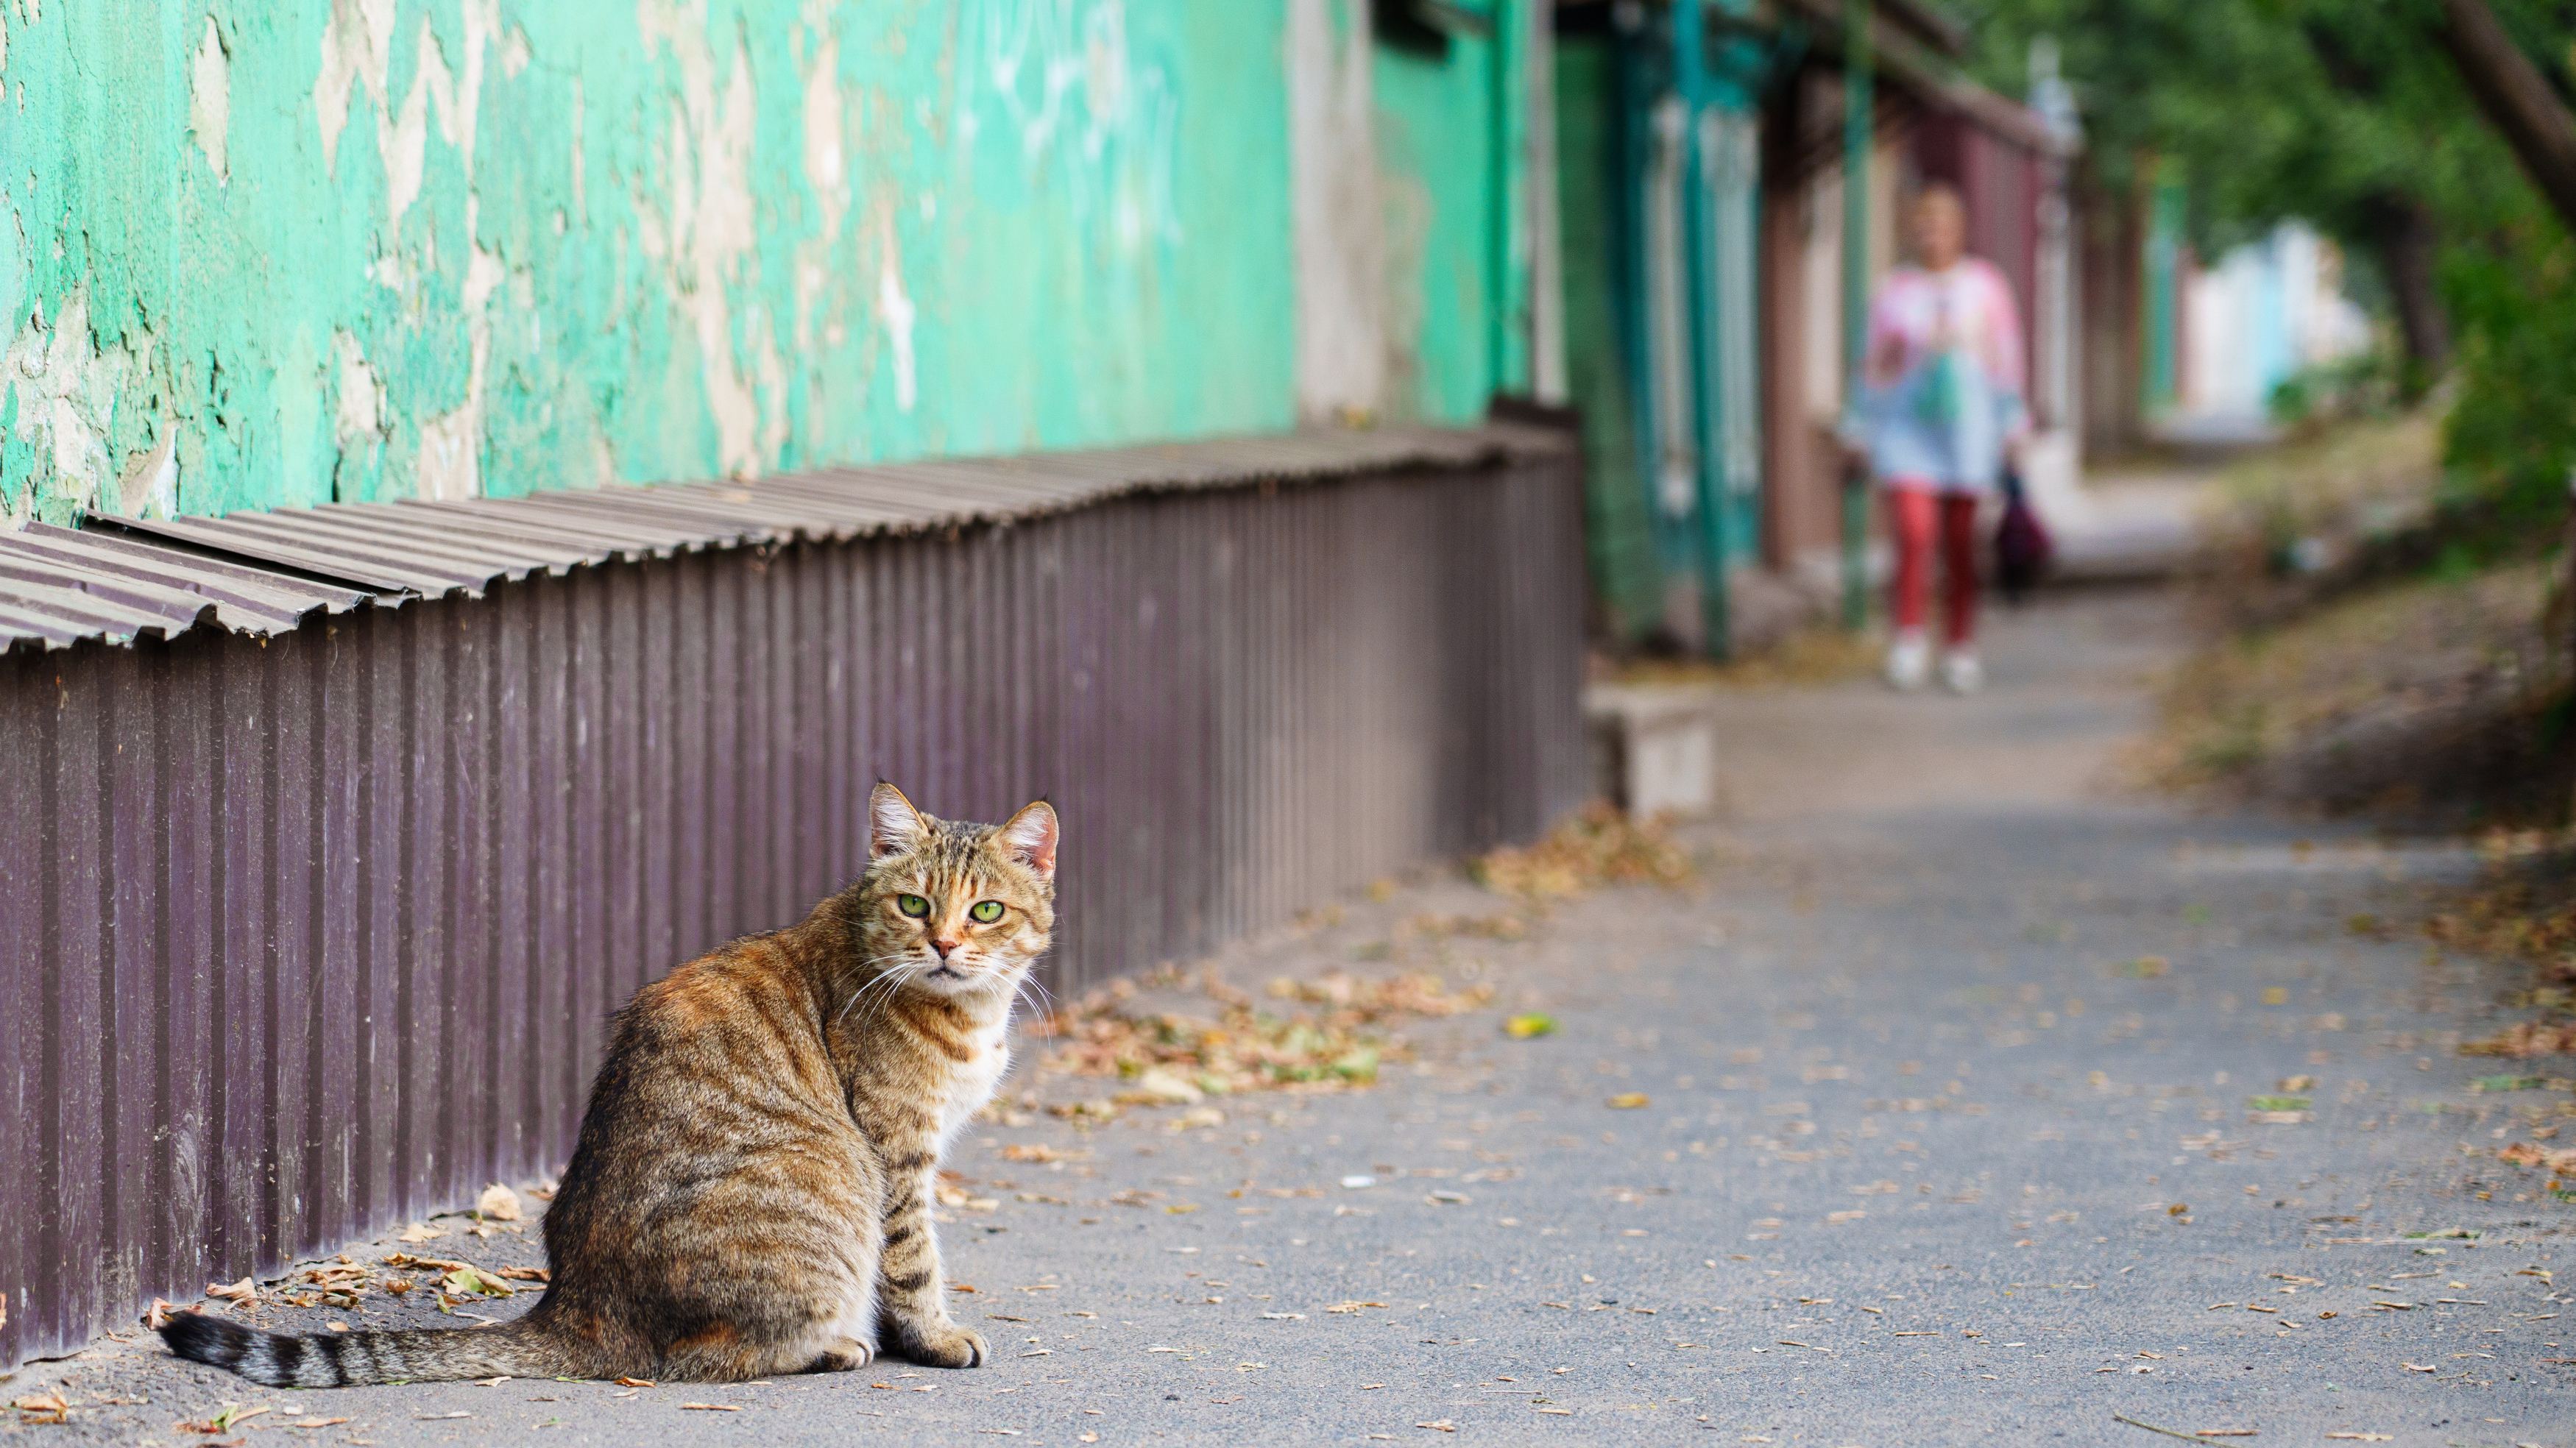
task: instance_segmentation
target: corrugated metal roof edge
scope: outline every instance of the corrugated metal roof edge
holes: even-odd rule
[[[1007,525],[1133,496],[1494,465],[1518,458],[1561,455],[1576,443],[1564,427],[1500,417],[1469,428],[1410,426],[1134,445],[1078,451],[821,468],[756,480],[542,491],[518,497],[423,503],[342,504],[160,520],[94,515],[77,531],[38,523],[0,539],[0,648],[64,649],[88,640],[128,646],[146,634],[170,639],[201,625],[261,636],[294,628],[312,615],[456,594],[476,596],[495,582],[582,565],[670,556],[679,552]]]

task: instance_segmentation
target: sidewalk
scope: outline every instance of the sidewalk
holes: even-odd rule
[[[2113,1414],[2178,1431],[2257,1429],[2264,1444],[2371,1433],[2407,1445],[2570,1443],[2576,1289],[2554,1289],[2576,1217],[2492,1153],[2564,1092],[2473,1093],[2488,1066],[2451,1049],[2502,1024],[2494,969],[2346,929],[2354,914],[2402,915],[2417,888],[2469,869],[2456,851],[2384,848],[2362,833],[2186,815],[2102,792],[2118,742],[2144,719],[2143,674],[2171,648],[2165,602],[2099,590],[1996,620],[1987,695],[1894,697],[1867,685],[1731,694],[1721,724],[1733,814],[1701,833],[1718,858],[1698,896],[1610,890],[1563,909],[1530,941],[1405,944],[1395,926],[1421,913],[1492,911],[1494,898],[1443,877],[1222,962],[1238,986],[1281,973],[1435,963],[1496,982],[1506,1007],[1553,1013],[1559,1034],[1512,1041],[1487,1010],[1409,1028],[1423,1056],[1366,1092],[1220,1099],[1221,1124],[1182,1129],[1182,1111],[1139,1111],[1088,1132],[1043,1115],[978,1132],[956,1154],[976,1201],[943,1230],[961,1317],[989,1333],[1000,1361],[962,1374],[886,1362],[854,1375],[729,1387],[507,1382],[285,1394],[170,1362],[148,1338],[21,1370],[8,1394],[55,1390],[82,1405],[43,1441],[210,1441],[172,1428],[234,1401],[326,1443],[558,1442],[1442,1443],[2137,1444],[2160,1441]],[[433,1243],[353,1248],[533,1265],[530,1233],[471,1238],[453,1221]],[[321,1306],[264,1315],[313,1330],[352,1313]],[[2252,1095],[2307,1097],[2267,1118]]]
[[[2092,479],[2075,490],[2049,493],[2034,499],[2058,546],[2051,576],[2062,581],[2103,581],[2156,579],[2170,576],[2188,564],[2196,538],[2197,515],[2210,478],[2206,469],[2176,469],[2150,473],[2123,473]]]
[[[2096,469],[2088,475],[2076,459],[2073,439],[2058,433],[2038,442],[2024,472],[2034,505],[2056,544],[2052,575],[2063,581],[2151,580],[2173,576],[2190,562],[2202,501],[2220,465],[2218,452],[2204,449],[2198,460],[2149,469],[2126,468]]]

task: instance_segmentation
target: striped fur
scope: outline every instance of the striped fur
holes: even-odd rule
[[[866,1366],[882,1348],[929,1366],[974,1367],[990,1357],[984,1339],[949,1316],[932,1214],[938,1162],[949,1140],[988,1100],[1007,1069],[1012,1000],[1052,938],[1057,818],[1041,801],[998,828],[921,816],[893,785],[879,784],[871,801],[872,863],[859,881],[789,929],[730,943],[643,989],[615,1020],[609,1052],[594,1082],[574,1157],[543,1225],[553,1284],[525,1317],[494,1328],[281,1337],[207,1314],[182,1314],[160,1330],[174,1352],[270,1385],[310,1387],[509,1375],[718,1381]]]

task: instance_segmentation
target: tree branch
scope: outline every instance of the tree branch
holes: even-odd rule
[[[2561,102],[2543,74],[2512,40],[2483,0],[2442,0],[2443,20],[2438,34],[2481,110],[2505,137],[2527,174],[2565,224],[2576,230],[2576,116]]]

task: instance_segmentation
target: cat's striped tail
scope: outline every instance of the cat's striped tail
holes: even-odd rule
[[[230,1370],[254,1382],[277,1387],[314,1388],[511,1376],[551,1376],[561,1371],[561,1354],[540,1327],[523,1319],[486,1328],[367,1331],[295,1336],[260,1331],[216,1315],[182,1312],[157,1329],[169,1348],[180,1357]]]

